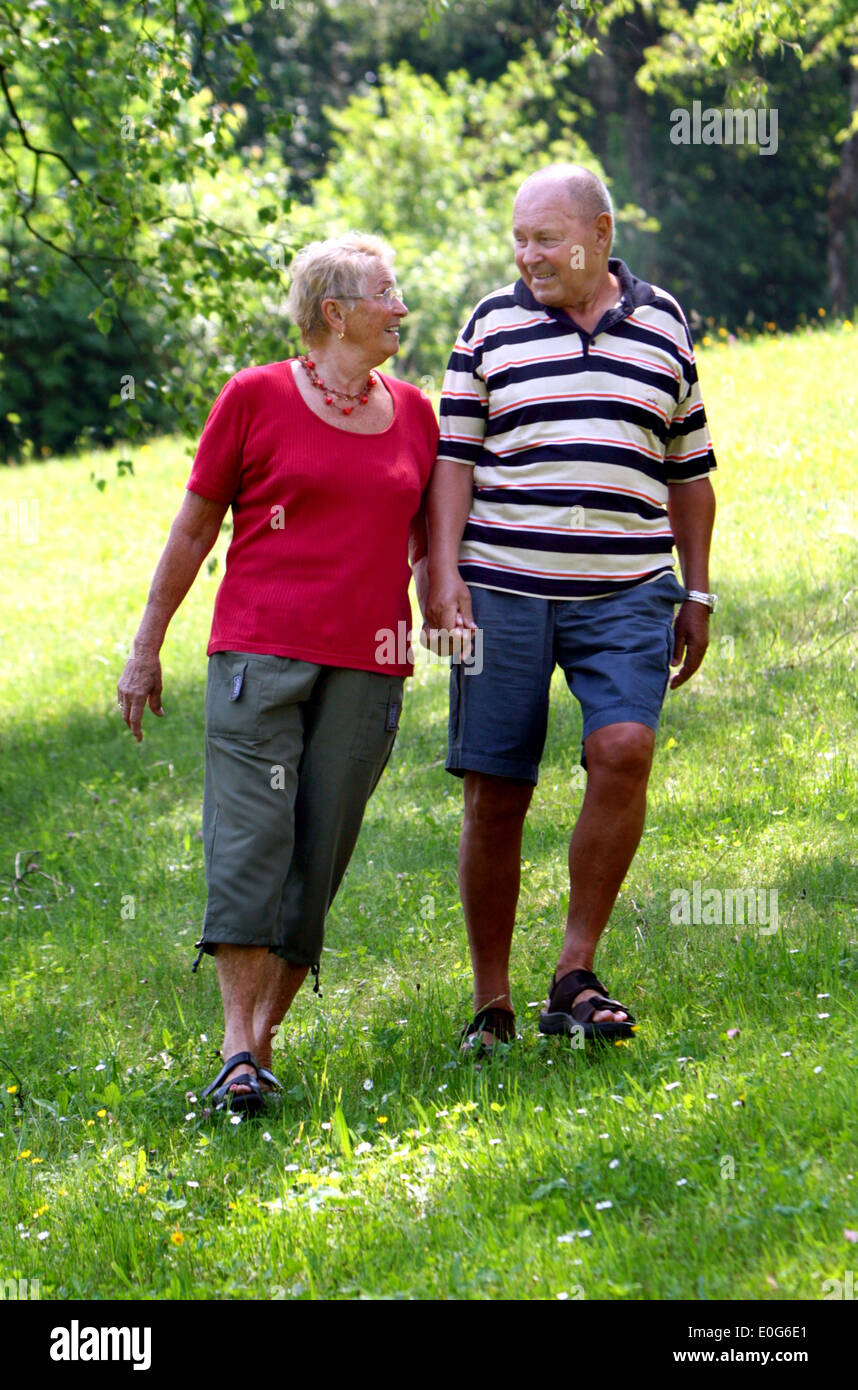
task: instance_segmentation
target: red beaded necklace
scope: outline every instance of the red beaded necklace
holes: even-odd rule
[[[370,373],[362,390],[356,394],[352,394],[327,386],[316,372],[315,362],[307,355],[301,355],[298,360],[311,379],[312,385],[324,393],[325,404],[341,410],[344,415],[349,415],[353,409],[352,405],[339,406],[332,398],[339,397],[350,402],[354,401],[365,405],[369,399],[369,392],[377,385],[377,379]]]

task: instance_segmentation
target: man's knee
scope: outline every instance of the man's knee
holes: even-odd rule
[[[651,768],[655,737],[654,732],[644,724],[627,722],[604,726],[589,736],[585,744],[588,774],[589,778],[604,776],[627,779],[631,781],[646,781]]]
[[[525,818],[534,790],[531,783],[485,774],[469,772],[464,776],[465,816],[469,824],[480,829],[500,829],[520,824]]]

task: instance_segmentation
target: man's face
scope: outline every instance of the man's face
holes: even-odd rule
[[[605,214],[589,222],[577,216],[564,185],[546,180],[526,186],[520,191],[514,206],[513,231],[516,264],[524,283],[538,301],[546,306],[565,307],[577,305],[590,295],[600,279],[610,232],[610,220]]]

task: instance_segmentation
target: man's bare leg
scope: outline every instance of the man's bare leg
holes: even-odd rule
[[[533,792],[531,783],[475,772],[464,773],[465,814],[459,850],[459,880],[474,976],[474,1012],[491,1005],[511,1010],[509,958],[520,886],[522,828]],[[494,1035],[486,1030],[479,1037],[490,1046]]]
[[[603,727],[589,736],[585,744],[588,773],[587,787],[582,808],[571,838],[569,855],[570,899],[565,938],[556,970],[557,979],[575,968],[593,969],[595,950],[614,905],[620,887],[639,844],[645,820],[647,786],[655,740],[654,732],[640,723],[624,722]],[[594,1021],[622,1020],[628,1016],[624,1012],[601,1010],[594,1013]],[[577,999],[582,1002],[596,991],[583,989]]]
[[[293,964],[271,952],[268,971],[254,1011],[254,1035],[256,1039],[255,1054],[263,1067],[271,1070],[273,1040],[280,1026],[309,970],[308,966]]]
[[[255,1055],[262,1066],[270,1067],[273,1030],[280,1022],[307,972],[307,968],[291,966],[264,947],[242,947],[220,942],[214,952],[223,1004],[225,1025],[223,1051],[224,1060],[237,1052],[248,1051]],[[226,1077],[247,1071],[248,1064],[238,1064]],[[244,1085],[233,1088],[235,1094],[247,1094],[250,1088]],[[282,1005],[282,1011],[275,1021],[275,1015]]]

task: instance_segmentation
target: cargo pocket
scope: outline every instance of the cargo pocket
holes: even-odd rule
[[[209,735],[254,740],[258,738],[260,690],[262,673],[251,660],[239,653],[214,653],[210,659],[206,693],[206,730]]]
[[[381,691],[371,690],[356,720],[349,756],[357,761],[375,764],[385,764],[392,749],[399,726],[403,701],[403,678],[392,678]]]

